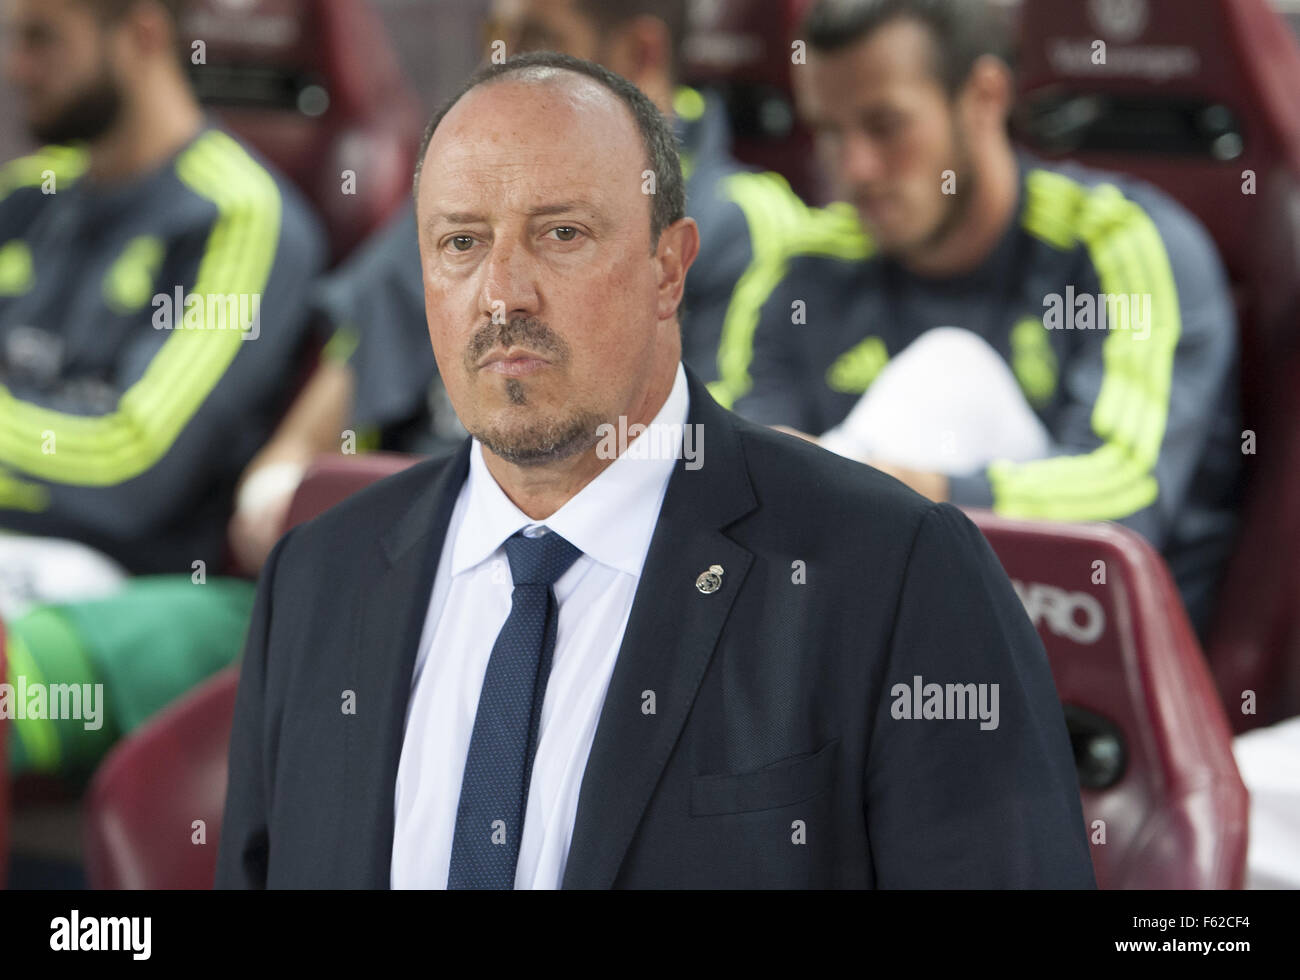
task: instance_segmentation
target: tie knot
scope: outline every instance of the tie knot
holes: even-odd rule
[[[539,585],[550,586],[564,574],[583,552],[552,530],[538,537],[526,537],[520,530],[504,542],[514,585]]]

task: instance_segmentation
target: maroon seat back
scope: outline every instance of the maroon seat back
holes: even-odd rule
[[[1162,559],[1142,537],[1118,525],[1069,525],[1009,520],[983,510],[969,513],[985,535],[1016,588],[1045,645],[1074,745],[1084,811],[1098,883],[1102,888],[1239,888],[1244,884],[1248,797],[1233,758],[1229,725],[1171,577]]]
[[[400,471],[419,461],[421,457],[403,454],[374,452],[351,456],[328,454],[320,456],[313,462],[294,496],[284,526],[285,531],[317,516],[356,492],[385,477]]]
[[[693,5],[683,55],[684,80],[719,91],[727,105],[733,132],[732,152],[742,162],[781,173],[806,201],[819,204],[827,198],[827,188],[813,157],[811,132],[796,119],[792,85],[792,45],[800,21],[812,0],[710,0]]]
[[[94,889],[204,889],[212,887],[227,783],[228,746],[239,673],[234,666],[218,673],[116,745],[96,771],[85,802],[85,861],[88,886]],[[203,821],[204,842],[199,843],[195,821]]]
[[[190,68],[200,98],[230,130],[256,148],[301,188],[325,220],[336,261],[384,222],[409,195],[422,120],[418,102],[404,75],[378,15],[362,0],[197,0],[187,24],[186,36],[204,40],[207,62]],[[353,186],[345,187],[345,171],[355,175]]]
[[[1206,646],[1211,666],[1229,717],[1237,733],[1300,715],[1300,507],[1300,350],[1277,368],[1278,382],[1270,387],[1270,400],[1264,403],[1255,454],[1246,456],[1251,475],[1238,545],[1229,565]]]
[[[87,798],[85,827],[87,880],[90,887],[100,889],[135,888],[200,889],[212,886],[227,782],[228,746],[238,679],[237,665],[213,677],[116,745],[95,774]],[[369,453],[361,456],[322,456],[309,470],[294,499],[284,530],[318,515],[354,492],[417,461],[419,457]],[[206,843],[194,844],[195,820],[203,820]]]

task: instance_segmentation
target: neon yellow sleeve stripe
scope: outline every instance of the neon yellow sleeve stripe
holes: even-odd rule
[[[32,718],[24,716],[12,718],[15,733],[21,740],[31,768],[38,771],[57,771],[61,761],[61,752],[55,722],[47,718]],[[44,686],[47,682],[22,638],[11,631],[6,634],[8,667],[6,680],[17,689],[19,676],[26,676],[28,685],[39,685]]]
[[[83,150],[74,147],[51,145],[42,148],[33,154],[13,160],[0,168],[0,200],[18,188],[43,184],[45,171],[53,171],[58,185],[72,181],[81,176],[87,165],[87,156]]]
[[[1104,443],[1092,452],[1020,464],[999,461],[988,468],[996,512],[1008,515],[1063,520],[1119,519],[1153,503],[1159,492],[1153,472],[1167,425],[1175,349],[1181,332],[1179,300],[1166,249],[1151,218],[1111,184],[1087,190],[1063,175],[1033,170],[1027,180],[1026,228],[1056,247],[1068,247],[1064,229],[1072,229],[1070,242],[1082,241],[1089,251],[1103,294],[1149,296],[1151,304],[1150,334],[1146,337],[1131,329],[1111,329],[1103,345],[1103,383],[1091,417],[1092,428]]]
[[[697,90],[689,86],[678,86],[675,90],[673,98],[673,110],[676,115],[689,122],[695,121],[702,117],[706,108],[706,102],[704,96]]]
[[[1144,285],[1152,292],[1154,321],[1162,327],[1144,342],[1130,332],[1112,332],[1102,352],[1105,363],[1103,387],[1094,410],[1093,427],[1107,443],[1093,453],[1020,466],[1020,485],[1001,489],[1021,495],[1015,505],[1038,515],[1080,519],[1081,507],[1091,516],[1121,516],[1154,500],[1156,487],[1148,472],[1155,463],[1167,413],[1168,382],[1177,330],[1164,325],[1178,323],[1172,279],[1164,290],[1151,284],[1159,277],[1159,260],[1151,267],[1150,257],[1163,255],[1163,245],[1138,221],[1129,234],[1090,244],[1104,291],[1142,291]],[[1163,387],[1158,365],[1162,348],[1168,355]],[[1127,269],[1147,262],[1146,275],[1129,275]],[[1111,499],[1079,502],[1080,496]],[[1114,202],[1127,205],[1111,188]],[[1004,477],[1008,468],[999,468]]]
[[[324,346],[321,351],[320,357],[322,361],[332,361],[346,365],[359,345],[360,334],[350,323],[346,323],[336,329],[330,339]]]
[[[742,208],[749,226],[753,260],[736,285],[724,321],[717,359],[719,378],[709,386],[710,393],[726,408],[730,408],[753,387],[750,372],[754,348],[754,340],[763,307],[787,273],[789,260],[797,254],[819,254],[848,259],[866,258],[871,246],[861,231],[851,206],[832,206],[826,209],[808,208],[781,177],[774,174],[737,174],[727,179],[728,195]]]
[[[762,307],[785,275],[788,263],[777,255],[754,259],[738,281],[726,314],[717,356],[719,379],[709,385],[710,392],[723,407],[731,408],[740,397],[747,393],[752,384],[748,369],[753,357],[753,343]]]
[[[123,394],[115,411],[101,416],[77,416],[22,403],[0,385],[0,461],[39,478],[72,485],[109,486],[134,478],[160,461],[219,381],[244,342],[242,331],[226,329],[173,329],[139,380]],[[279,237],[281,201],[272,177],[231,138],[220,131],[210,131],[177,160],[177,173],[187,186],[216,205],[218,214],[189,294],[202,297],[236,295],[261,296],[270,274]],[[55,434],[55,452],[42,452],[46,430]]]
[[[753,340],[761,307],[783,277],[786,267],[782,244],[788,234],[797,225],[806,206],[795,196],[783,179],[770,174],[737,173],[724,180],[725,193],[742,209],[748,226],[752,260],[737,282],[724,319],[717,356],[719,379],[710,386],[710,391],[722,406],[729,408],[749,389],[748,367],[752,358]]]

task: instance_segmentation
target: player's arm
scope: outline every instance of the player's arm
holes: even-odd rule
[[[1048,422],[1054,443],[1049,458],[1027,462],[996,461],[980,474],[950,480],[951,500],[962,505],[987,506],[1006,516],[1071,521],[1116,520],[1144,534],[1156,547],[1161,547],[1183,502],[1208,438],[1226,421],[1217,416],[1235,376],[1236,324],[1226,278],[1212,245],[1202,230],[1180,214],[1172,215],[1159,230],[1146,211],[1111,188],[1092,190],[1081,237],[1087,255],[1075,283],[1076,292],[1136,297],[1143,313],[1149,297],[1150,321],[1129,320],[1129,329],[1077,330],[1071,334],[1072,353],[1058,371],[1060,401]]]
[[[737,274],[723,313],[717,356],[717,379],[708,386],[711,394],[724,407],[736,409],[764,421],[775,393],[785,388],[778,381],[767,376],[778,365],[767,349],[788,339],[760,326],[773,317],[779,321],[779,310],[774,314],[773,295],[786,276],[789,257],[807,228],[809,211],[781,176],[769,173],[736,173],[723,180],[720,190],[742,214],[749,241],[748,262]],[[763,360],[756,364],[762,345]]]
[[[746,367],[743,385],[728,390],[745,392],[735,403],[734,410],[745,417],[763,424],[788,427],[803,432],[817,431],[813,404],[808,396],[809,376],[802,344],[807,327],[792,325],[786,283],[780,283],[760,309],[746,358]]]
[[[850,206],[840,204],[821,209],[802,207],[786,212],[786,220],[771,229],[756,246],[755,258],[738,287],[728,312],[719,353],[720,382],[710,388],[720,403],[757,422],[813,433],[825,428],[808,393],[811,380],[806,362],[806,317],[795,319],[796,301],[806,305],[817,289],[804,258],[821,257],[853,262],[868,258],[872,248]],[[760,220],[756,207],[752,207],[751,225]]]
[[[280,534],[292,497],[315,456],[338,450],[351,410],[355,385],[353,373],[346,360],[327,351],[270,440],[247,466],[236,489],[236,508],[229,527],[229,541],[239,565],[251,574],[259,570]]]
[[[0,507],[33,512],[37,517],[18,526],[95,541],[137,538],[208,491],[213,475],[223,473],[253,452],[248,416],[276,397],[300,338],[297,331],[309,284],[322,259],[320,244],[300,222],[284,226],[281,195],[271,176],[227,135],[213,131],[178,160],[178,175],[193,191],[213,203],[216,216],[209,228],[169,243],[154,302],[139,312],[139,325],[119,351],[108,378],[62,377],[53,385],[34,388],[0,383],[0,470],[10,472],[10,494]],[[190,308],[166,310],[177,289],[199,301]],[[234,302],[205,300],[209,297],[235,297]]]

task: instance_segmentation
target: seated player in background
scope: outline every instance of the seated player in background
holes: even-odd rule
[[[743,311],[745,304],[733,301],[741,278],[776,254],[806,219],[808,210],[778,174],[746,172],[730,155],[729,123],[719,98],[679,84],[687,11],[686,0],[497,0],[483,32],[487,56],[549,50],[595,61],[631,80],[672,120],[681,145],[689,206],[701,229],[701,258],[688,277],[682,320],[684,359],[707,383],[719,377],[719,341],[732,310]],[[429,351],[414,210],[409,207],[323,285],[317,305],[334,332],[323,364],[274,438],[248,469],[230,536],[242,564],[257,569],[278,537],[293,493],[308,462],[319,453],[340,451],[343,430],[350,429],[363,446],[432,455],[453,450],[467,436],[451,407]]]
[[[179,29],[182,0],[6,0],[4,29],[6,78],[21,99],[29,131],[45,148],[0,170],[0,532],[0,615],[7,621],[9,682],[104,685],[97,729],[71,719],[15,717],[11,768],[73,772],[95,763],[107,745],[199,680],[235,659],[253,595],[250,583],[219,579],[235,481],[274,427],[301,346],[306,292],[326,256],[321,232],[306,206],[247,149],[204,117],[185,75],[189,49]]]
[[[1224,271],[1208,234],[1185,209],[1149,185],[1125,177],[1036,161],[1014,150],[1006,129],[1014,88],[1003,33],[985,3],[972,0],[851,0],[816,3],[802,28],[810,58],[794,72],[799,109],[815,129],[841,193],[855,208],[823,213],[832,246],[817,254],[785,255],[770,272],[752,340],[753,362],[723,380],[740,395],[736,410],[752,419],[818,436],[822,445],[890,472],[929,497],[1018,517],[1071,521],[1116,520],[1140,532],[1165,554],[1197,631],[1206,629],[1217,583],[1233,542],[1235,483],[1240,461],[1234,312]]]

